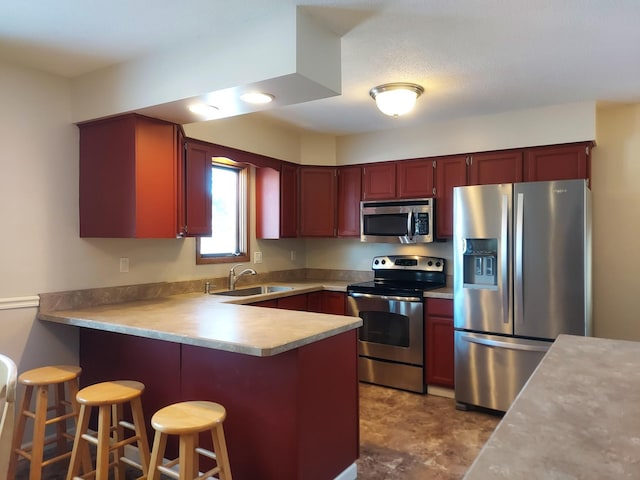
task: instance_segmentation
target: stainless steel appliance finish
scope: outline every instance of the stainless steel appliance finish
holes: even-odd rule
[[[590,192],[584,180],[561,181],[458,187],[454,188],[454,303],[456,400],[459,405],[470,404],[503,411],[507,409],[554,339],[560,334],[591,335],[591,229]]]
[[[373,259],[374,281],[349,285],[347,289],[350,314],[363,318],[363,325],[359,331],[359,377],[361,381],[422,393],[426,391],[424,368],[424,291],[444,286],[446,281],[445,260],[440,258],[419,256],[380,256]]]
[[[434,222],[434,199],[430,198],[421,199],[378,201],[362,201],[360,211],[361,242],[394,243],[424,243],[433,242],[435,238],[433,230]]]
[[[363,325],[360,329],[358,345],[359,361],[359,377],[361,381],[389,386],[423,393],[425,385],[424,378],[424,337],[423,298],[369,294],[350,292],[353,314],[363,318]]]

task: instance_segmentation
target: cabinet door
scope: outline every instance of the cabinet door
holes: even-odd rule
[[[426,327],[426,385],[436,385],[449,388],[454,388],[454,342],[453,309],[452,300],[444,299],[435,299],[427,298],[426,303],[426,317],[425,321]]]
[[[453,238],[453,188],[457,186],[462,186],[467,184],[467,170],[466,157],[458,156],[454,157],[443,157],[436,159],[436,237],[441,238]]]
[[[336,235],[337,176],[335,167],[300,167],[300,237],[331,237]]]
[[[383,162],[385,163],[368,164],[363,167],[363,200],[375,200],[394,199],[396,196],[396,166],[395,162]]]
[[[283,309],[302,311],[307,311],[308,307],[307,294],[301,294],[292,296],[279,298],[277,300],[278,308]]]
[[[362,170],[360,166],[338,167],[338,178],[337,233],[339,237],[359,237],[360,233],[360,204],[362,193]]]
[[[328,291],[324,290],[326,291],[322,291],[322,311],[323,313],[339,315],[345,315],[346,294],[342,292]]]
[[[490,152],[474,154],[470,156],[468,169],[469,185],[479,185],[522,182],[523,176],[523,158],[522,151],[506,151],[504,152]]]
[[[184,236],[212,236],[212,153],[208,144],[194,141],[190,139],[186,143],[184,161],[184,215],[185,223],[182,229]]]
[[[524,162],[525,170],[525,181],[544,181],[570,179],[590,179],[591,172],[590,157],[590,152],[591,142],[583,143],[530,148],[525,150],[525,158]]]
[[[433,196],[434,182],[434,161],[429,159],[416,159],[414,160],[405,160],[397,162],[396,166],[397,182],[397,198],[421,198]]]

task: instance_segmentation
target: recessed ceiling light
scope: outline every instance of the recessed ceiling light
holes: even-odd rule
[[[255,104],[263,104],[270,103],[274,98],[274,96],[270,94],[259,92],[248,92],[241,95],[239,98],[245,102]]]
[[[193,104],[188,107],[191,112],[200,115],[208,117],[215,117],[220,115],[220,112],[218,108],[212,105],[203,104],[202,102],[197,104]]]

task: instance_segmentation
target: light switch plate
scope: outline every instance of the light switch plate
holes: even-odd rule
[[[258,251],[257,251],[255,252],[254,253],[254,263],[257,264],[262,263],[262,252]]]
[[[125,273],[129,272],[129,258],[127,257],[121,257],[119,261],[119,270],[121,273]]]

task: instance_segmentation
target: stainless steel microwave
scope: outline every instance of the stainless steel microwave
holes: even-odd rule
[[[407,244],[416,243],[429,243],[435,241],[434,228],[434,198],[423,198],[419,199],[378,201],[360,201],[360,238],[362,242],[399,243]]]

